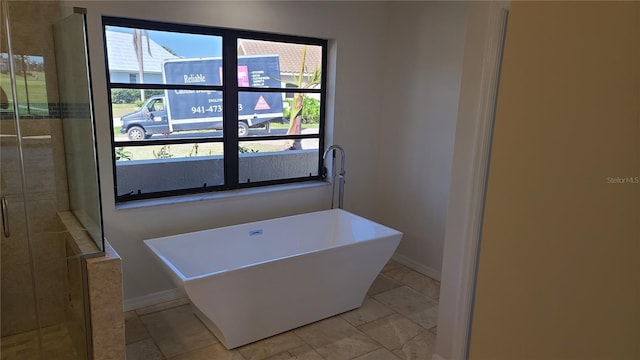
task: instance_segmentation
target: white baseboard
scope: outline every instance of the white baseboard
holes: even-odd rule
[[[167,290],[154,293],[134,298],[124,300],[124,312],[139,309],[145,307],[183,298],[187,295],[181,290],[175,287],[175,289]]]
[[[400,254],[395,253],[392,257],[392,259],[403,265],[404,265],[410,268],[434,279],[440,281],[441,279],[441,272]]]

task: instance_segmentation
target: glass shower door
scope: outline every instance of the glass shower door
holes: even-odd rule
[[[20,146],[20,129],[18,124],[16,99],[14,95],[15,84],[12,80],[10,62],[12,58],[9,49],[9,40],[7,34],[6,9],[3,5],[3,12],[0,47],[0,184],[2,227],[0,253],[0,279],[1,289],[0,309],[1,323],[0,332],[2,339],[0,359],[41,358],[41,339],[39,331],[39,318],[35,285],[35,276],[32,259],[32,249],[30,245],[24,186],[25,182],[24,176],[23,157]]]
[[[74,12],[57,2],[1,1],[0,56],[0,84],[4,95],[0,99],[0,195],[2,206],[0,294],[0,336],[2,360],[51,359],[77,360],[86,359],[90,350],[89,331],[87,326],[81,260],[87,253],[78,254],[69,249],[68,233],[57,216],[61,212],[72,212],[94,221],[84,229],[96,238],[98,252],[102,240],[99,200],[96,184],[87,189],[89,183],[96,183],[96,177],[87,176],[73,183],[68,178],[78,179],[78,166],[86,172],[96,168],[95,161],[69,165],[69,162],[89,159],[95,148],[89,141],[71,143],[79,128],[90,132],[88,138],[93,139],[90,116],[86,116],[89,106],[69,96],[83,90],[88,93],[88,81],[85,77],[78,86],[63,79],[56,61],[65,42],[79,38],[84,47],[84,28],[64,29],[75,36],[54,37],[54,26]],[[76,72],[65,76],[78,78],[80,67],[75,65]],[[86,58],[85,52],[71,49],[72,53]]]
[[[0,194],[2,202],[2,228],[0,254],[1,314],[1,325],[0,332],[2,339],[0,359],[40,358],[41,346],[39,333],[34,274],[32,266],[23,185],[24,184],[21,154],[19,150],[17,121],[13,113],[14,101],[9,101],[13,96],[13,91],[6,85],[10,83],[9,75],[2,71],[0,75],[0,83],[4,93],[0,108]],[[6,40],[3,35],[1,53],[6,55]]]

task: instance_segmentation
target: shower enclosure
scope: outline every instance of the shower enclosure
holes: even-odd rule
[[[41,2],[1,0],[0,61],[0,188],[2,215],[0,291],[1,318],[1,359],[87,359],[91,346],[90,342],[83,261],[88,257],[99,255],[104,249],[89,75],[84,14],[81,9],[66,8],[58,2],[46,1]],[[89,241],[77,243],[78,233]],[[69,231],[69,223],[79,224],[75,230]]]

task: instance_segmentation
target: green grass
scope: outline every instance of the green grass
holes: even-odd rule
[[[133,112],[139,109],[135,104],[112,104],[112,107],[113,117],[119,118],[123,115]]]
[[[19,114],[27,114],[44,115],[48,114],[48,102],[46,90],[46,85],[44,72],[31,71],[31,74],[27,74],[25,83],[25,77],[21,74],[17,74],[15,84],[18,101]],[[2,75],[0,78],[0,85],[7,95],[10,107],[14,106],[13,102],[11,80],[10,75]]]

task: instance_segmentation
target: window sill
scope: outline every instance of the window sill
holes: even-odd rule
[[[326,181],[313,181],[302,183],[277,185],[218,192],[170,197],[166,198],[153,199],[133,201],[114,205],[116,210],[126,209],[141,208],[155,206],[170,205],[190,202],[223,199],[230,199],[256,195],[258,194],[273,193],[285,191],[323,187],[332,184]]]

